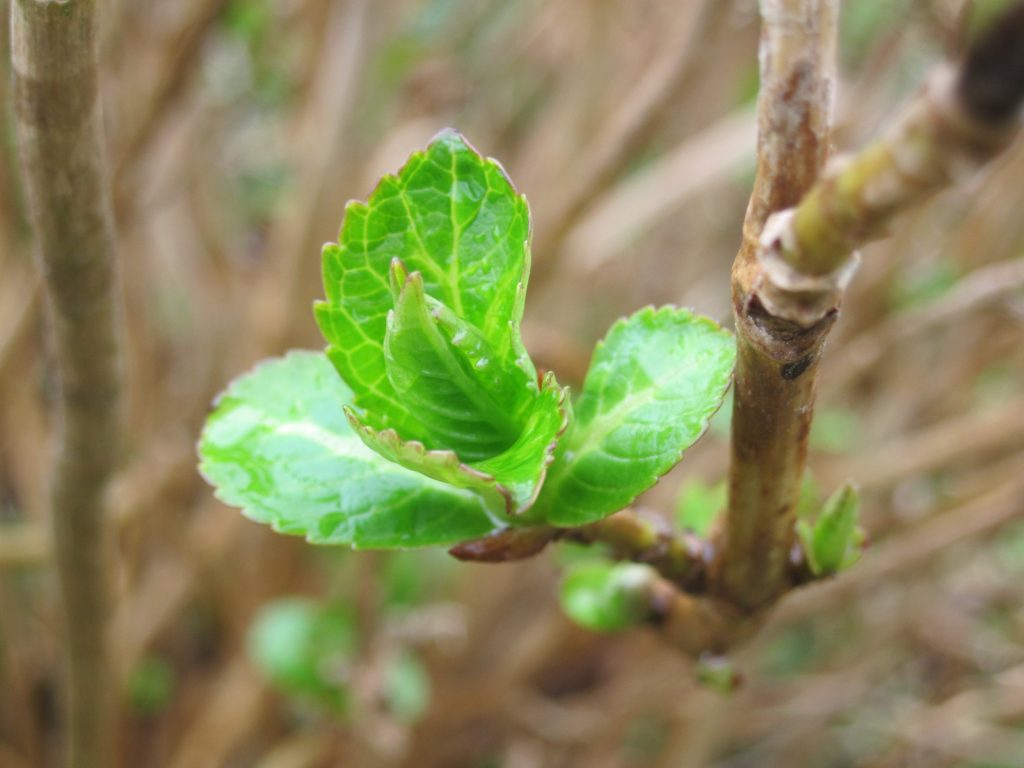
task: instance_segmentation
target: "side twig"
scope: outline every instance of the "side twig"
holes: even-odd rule
[[[539,553],[550,543],[561,540],[588,545],[606,545],[616,560],[627,560],[651,566],[664,580],[687,592],[698,594],[704,590],[710,554],[707,543],[691,533],[677,533],[660,521],[651,520],[628,508],[600,521],[577,528],[563,529],[550,527],[510,528],[489,536],[459,544],[448,551],[454,558],[470,562],[510,562],[531,557]]]
[[[603,544],[608,546],[614,558],[650,565],[665,579],[687,592],[696,594],[704,590],[709,552],[707,543],[695,535],[677,532],[628,511],[624,511],[590,525],[566,531],[564,539],[585,544]]]
[[[114,241],[103,155],[95,46],[96,6],[94,0],[19,0],[10,4],[15,113],[28,207],[52,319],[55,358],[61,386],[59,447],[53,476],[52,511],[57,569],[61,588],[68,677],[68,732],[70,765],[76,768],[99,768],[111,765],[109,699],[111,689],[105,632],[108,609],[103,519],[104,493],[117,456],[118,416],[118,335],[116,331]]]

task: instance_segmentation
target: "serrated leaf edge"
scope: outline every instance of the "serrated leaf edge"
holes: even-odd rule
[[[660,307],[647,305],[628,316],[617,319],[610,327],[605,336],[596,343],[591,360],[597,357],[600,350],[606,346],[614,334],[622,332],[622,328],[632,321],[645,317],[655,318],[660,314],[670,314],[684,312],[694,319],[716,331],[734,338],[734,334],[728,329],[723,327],[707,316],[699,314],[690,308],[667,304]],[[689,444],[680,450],[671,466],[675,467],[685,455],[707,432],[711,422],[722,406],[730,389],[734,384],[733,371],[729,372],[728,381],[716,406],[702,421],[698,434]],[[621,508],[624,509],[629,506],[641,495],[657,485],[663,475],[653,474],[645,489],[634,496]],[[603,517],[616,513],[612,511]],[[555,459],[563,458],[564,454]]]
[[[492,490],[502,498],[506,519],[497,523],[506,527],[510,520],[520,519],[535,503],[547,478],[548,471],[555,458],[555,453],[559,442],[569,425],[570,413],[567,407],[569,387],[557,387],[557,381],[552,371],[544,375],[541,391],[547,388],[557,388],[559,393],[558,406],[562,421],[558,431],[545,448],[541,471],[531,496],[517,507],[512,491],[490,474],[461,461],[455,451],[444,449],[428,449],[421,441],[415,440],[404,441],[394,428],[378,430],[365,423],[353,406],[344,406],[344,413],[355,434],[370,448],[387,460],[399,463],[390,457],[379,453],[374,443],[379,441],[387,445],[396,453],[411,453],[433,466],[453,471],[463,475],[469,484],[464,488],[480,493],[481,489]],[[428,474],[413,467],[406,467],[422,474]],[[426,475],[443,483],[444,479]]]
[[[292,349],[281,355],[264,358],[248,369],[232,378],[224,388],[217,393],[211,402],[210,408],[195,445],[196,453],[200,459],[197,469],[200,476],[211,489],[213,497],[227,506],[239,509],[245,518],[256,523],[269,526],[275,533],[292,537],[296,534],[285,529],[284,521],[278,515],[264,516],[255,511],[247,504],[239,504],[227,498],[223,489],[207,472],[206,465],[208,460],[203,454],[201,449],[211,425],[211,417],[219,409],[226,399],[235,396],[234,391],[241,381],[258,374],[264,369],[294,358],[314,356],[320,353],[309,350]],[[355,548],[354,542],[327,542],[314,538],[314,531],[306,531],[302,538],[307,543],[313,546],[336,546],[340,544]]]

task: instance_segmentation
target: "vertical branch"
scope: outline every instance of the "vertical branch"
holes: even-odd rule
[[[766,219],[772,212],[795,205],[814,183],[827,157],[830,107],[832,99],[837,20],[837,0],[761,0],[763,23],[760,50],[761,86],[758,108],[759,133],[757,177],[745,220],[743,243],[733,267],[733,294],[738,350],[733,418],[728,508],[717,575],[721,591],[734,603],[752,610],[770,603],[788,587],[788,563],[793,540],[795,508],[803,472],[812,413],[818,356],[832,315],[808,330],[777,320],[763,309],[753,289],[759,270],[756,248]]]
[[[111,765],[108,697],[111,689],[105,635],[107,602],[103,520],[104,492],[116,459],[118,427],[118,338],[116,330],[114,247],[100,123],[95,42],[95,0],[17,0],[11,3],[11,43],[14,80],[14,103],[26,196],[39,261],[45,277],[60,384],[59,443],[52,486],[52,511],[56,559],[61,590],[68,679],[69,761],[75,768],[96,768]]]

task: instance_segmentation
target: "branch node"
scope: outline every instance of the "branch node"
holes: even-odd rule
[[[822,275],[805,273],[793,267],[783,255],[798,248],[793,224],[797,209],[791,208],[771,214],[764,226],[757,251],[760,269],[753,286],[754,291],[769,314],[792,322],[803,328],[810,328],[821,320],[840,303],[841,298],[860,262],[859,253],[855,252],[836,270]]]

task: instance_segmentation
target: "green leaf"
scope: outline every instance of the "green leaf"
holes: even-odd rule
[[[250,628],[247,639],[248,653],[257,669],[275,686],[284,693],[310,699],[335,711],[343,711],[347,705],[348,691],[341,674],[343,665],[349,663],[356,653],[358,638],[354,614],[344,607],[322,605],[308,598],[295,597],[276,600],[264,606]]]
[[[727,485],[724,480],[712,486],[698,480],[692,480],[684,486],[677,500],[676,521],[680,528],[691,531],[701,537],[707,537],[720,513],[725,507],[727,502]]]
[[[568,391],[558,386],[553,374],[547,373],[544,378],[539,396],[535,398],[528,420],[518,440],[506,452],[474,464],[475,468],[493,476],[506,491],[506,497],[509,501],[507,512],[513,515],[521,515],[534,504],[545,480],[549,466],[554,460],[559,439],[569,423],[569,415],[567,399]]]
[[[508,520],[526,511],[534,502],[553,458],[559,435],[565,429],[567,418],[563,403],[566,395],[550,373],[545,379],[540,395],[532,400],[533,410],[517,441],[505,451],[494,457],[473,463],[463,463],[455,452],[446,450],[429,450],[419,441],[405,441],[392,429],[378,431],[366,424],[350,408],[345,411],[355,432],[367,446],[388,460],[442,482],[478,493],[494,518],[506,515]]]
[[[225,503],[242,508],[246,515],[283,533],[300,535],[317,544],[343,544],[363,548],[446,546],[490,533],[504,526],[493,520],[479,497],[470,491],[452,487],[394,464],[365,447],[349,426],[342,409],[351,401],[351,393],[322,354],[296,351],[285,357],[268,361],[234,382],[220,398],[200,440],[201,471]]]
[[[440,302],[433,302],[433,310],[428,306],[421,273],[415,272],[405,278],[397,296],[394,310],[388,316],[384,350],[389,379],[406,406],[423,424],[431,444],[451,449],[468,462],[488,457],[507,449],[517,438],[523,426],[522,419],[536,391],[524,371],[513,365],[500,370],[495,354],[477,329],[462,321]],[[438,319],[444,316],[446,333],[442,332]]]
[[[154,655],[148,655],[140,659],[131,673],[127,682],[127,697],[133,711],[144,716],[152,716],[164,710],[173,697],[176,686],[175,670],[171,664],[162,657]]]
[[[570,569],[564,579],[560,596],[563,610],[576,623],[592,631],[603,632],[619,631],[640,623],[649,613],[648,585],[655,573],[647,566],[629,563],[592,562],[580,564]]]
[[[803,545],[812,572],[816,575],[834,574],[847,567],[858,559],[863,536],[858,528],[859,498],[856,490],[850,483],[846,483],[827,500],[819,516],[812,524],[805,520],[798,524],[797,531]]]
[[[495,371],[507,372],[518,366],[528,385],[536,390],[535,372],[522,344],[519,330],[529,269],[529,217],[526,199],[516,193],[500,165],[479,155],[458,133],[448,131],[438,136],[425,151],[415,153],[397,175],[384,177],[366,203],[352,202],[347,207],[338,243],[324,247],[323,276],[326,300],[315,307],[318,323],[329,344],[327,354],[355,393],[354,405],[375,417],[375,429],[394,428],[405,440],[419,440],[431,448],[453,448],[434,441],[420,414],[414,413],[389,376],[384,347],[393,300],[389,271],[394,258],[400,259],[406,271],[421,273],[424,293],[448,309],[481,336],[493,352]]]
[[[605,340],[597,346],[569,431],[560,442],[558,452],[531,518],[563,526],[576,526],[594,522],[624,508],[678,462],[684,451],[702,435],[728,388],[735,355],[733,337],[706,318],[670,306],[656,310],[649,307],[614,325]]]
[[[426,669],[416,656],[404,649],[390,660],[383,673],[384,698],[391,713],[400,721],[410,723],[417,721],[424,715],[429,707],[432,694],[430,680]]]

